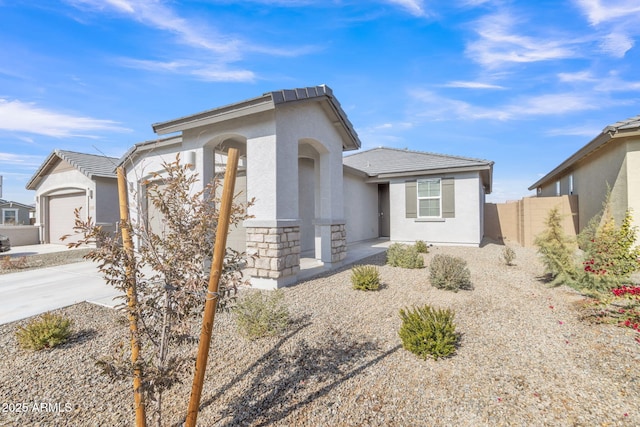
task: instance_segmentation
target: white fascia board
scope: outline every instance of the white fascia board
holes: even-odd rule
[[[153,125],[154,132],[159,135],[163,135],[182,131],[208,125],[248,116],[275,109],[273,101],[269,97],[260,99],[256,102],[255,100],[248,105],[238,104],[211,111],[210,114],[203,113],[163,123]]]

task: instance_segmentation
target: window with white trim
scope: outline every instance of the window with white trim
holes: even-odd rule
[[[571,174],[569,176],[569,189],[568,193],[569,195],[573,195],[574,189],[574,176],[575,175]]]
[[[441,217],[441,181],[439,177],[435,179],[425,179],[417,180],[418,218],[426,218]]]
[[[16,225],[18,222],[18,209],[2,209],[2,223],[5,225]]]
[[[556,196],[560,196],[561,195],[561,191],[560,180],[557,180],[556,183]]]

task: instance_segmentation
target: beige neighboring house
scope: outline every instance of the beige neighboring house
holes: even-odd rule
[[[72,234],[75,221],[74,209],[81,208],[82,219],[91,217],[94,222],[107,230],[114,230],[119,217],[117,183],[115,168],[118,162],[117,158],[59,150],[54,150],[47,158],[30,180],[26,186],[27,189],[36,191],[36,203],[35,224],[39,229],[41,243],[65,243],[76,240],[80,237],[75,235],[64,241],[60,240],[63,235]]]
[[[612,212],[617,224],[621,223],[627,209],[631,209],[634,219],[634,225],[640,227],[640,115],[613,124],[604,128],[602,132],[591,141],[530,187],[529,190],[536,190],[538,197],[578,195],[579,231],[587,224],[589,220],[600,212],[609,187],[611,191]]]

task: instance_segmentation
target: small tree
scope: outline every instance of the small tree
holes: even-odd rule
[[[155,416],[158,427],[162,424],[162,393],[178,381],[181,374],[190,368],[193,359],[174,354],[171,350],[198,338],[191,331],[192,320],[202,315],[208,282],[210,261],[212,255],[218,218],[216,183],[208,184],[202,191],[192,191],[198,180],[197,174],[190,173],[188,165],[181,165],[179,155],[173,163],[165,163],[163,173],[156,173],[145,183],[148,203],[154,206],[160,215],[161,230],[151,230],[147,221],[133,222],[120,225],[120,230],[127,226],[138,245],[132,259],[123,248],[121,232],[108,233],[88,220],[83,222],[77,210],[75,231],[84,235],[81,240],[68,246],[73,247],[94,242],[97,248],[84,257],[99,263],[99,269],[107,283],[124,292],[127,290],[127,269],[133,269],[136,280],[137,306],[130,309],[126,304],[119,306],[125,313],[135,316],[139,325],[137,338],[145,352],[140,358],[137,367],[133,365],[121,347],[112,354],[99,360],[99,364],[107,374],[117,378],[131,377],[135,369],[141,369],[144,400],[155,402]],[[242,281],[243,255],[228,248],[219,286],[219,304],[224,306]],[[236,225],[248,217],[245,206],[235,204],[232,209],[230,224]],[[137,197],[138,211],[143,212],[141,200]]]
[[[616,227],[615,221],[607,207],[599,226],[588,241],[584,245],[584,272],[581,282],[583,286],[592,290],[605,291],[628,281],[630,275],[640,268],[640,247],[635,247],[636,235],[636,229],[632,225],[631,211],[627,211],[620,227]]]
[[[576,247],[574,242],[564,232],[561,225],[562,218],[557,208],[553,208],[549,213],[545,222],[546,228],[541,234],[536,237],[534,243],[537,247],[545,268],[545,272],[551,276],[552,280],[549,286],[555,286],[566,284],[571,286],[575,285],[578,274],[574,257]]]

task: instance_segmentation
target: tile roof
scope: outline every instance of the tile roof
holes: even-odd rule
[[[333,93],[332,89],[325,85],[320,85],[303,88],[287,89],[266,92],[258,97],[245,100],[171,120],[153,124],[152,128],[157,134],[162,135],[177,132],[226,120],[233,119],[272,110],[281,105],[312,100],[321,102],[326,113],[333,115],[332,120],[340,123],[341,135],[345,139],[344,148],[349,150],[358,149],[361,145],[360,139],[342,107]]]
[[[467,168],[485,169],[493,165],[492,161],[456,156],[447,155],[425,152],[380,147],[344,157],[342,162],[348,166],[361,171],[365,173],[369,176],[376,176],[382,174],[390,174],[442,170],[450,169]]]
[[[47,174],[49,169],[54,165],[57,158],[64,160],[70,164],[90,179],[97,177],[108,178],[117,178],[115,170],[119,160],[118,158],[109,157],[101,155],[88,154],[56,149],[49,155],[29,181],[26,186],[27,189],[35,190],[38,182],[43,176]]]
[[[117,178],[115,169],[119,159],[118,158],[108,157],[101,155],[88,154],[62,150],[55,150],[54,153],[75,167],[89,178],[98,177]]]
[[[604,132],[611,130],[624,130],[640,128],[640,115],[638,115],[633,117],[620,121],[606,127],[603,131]]]

